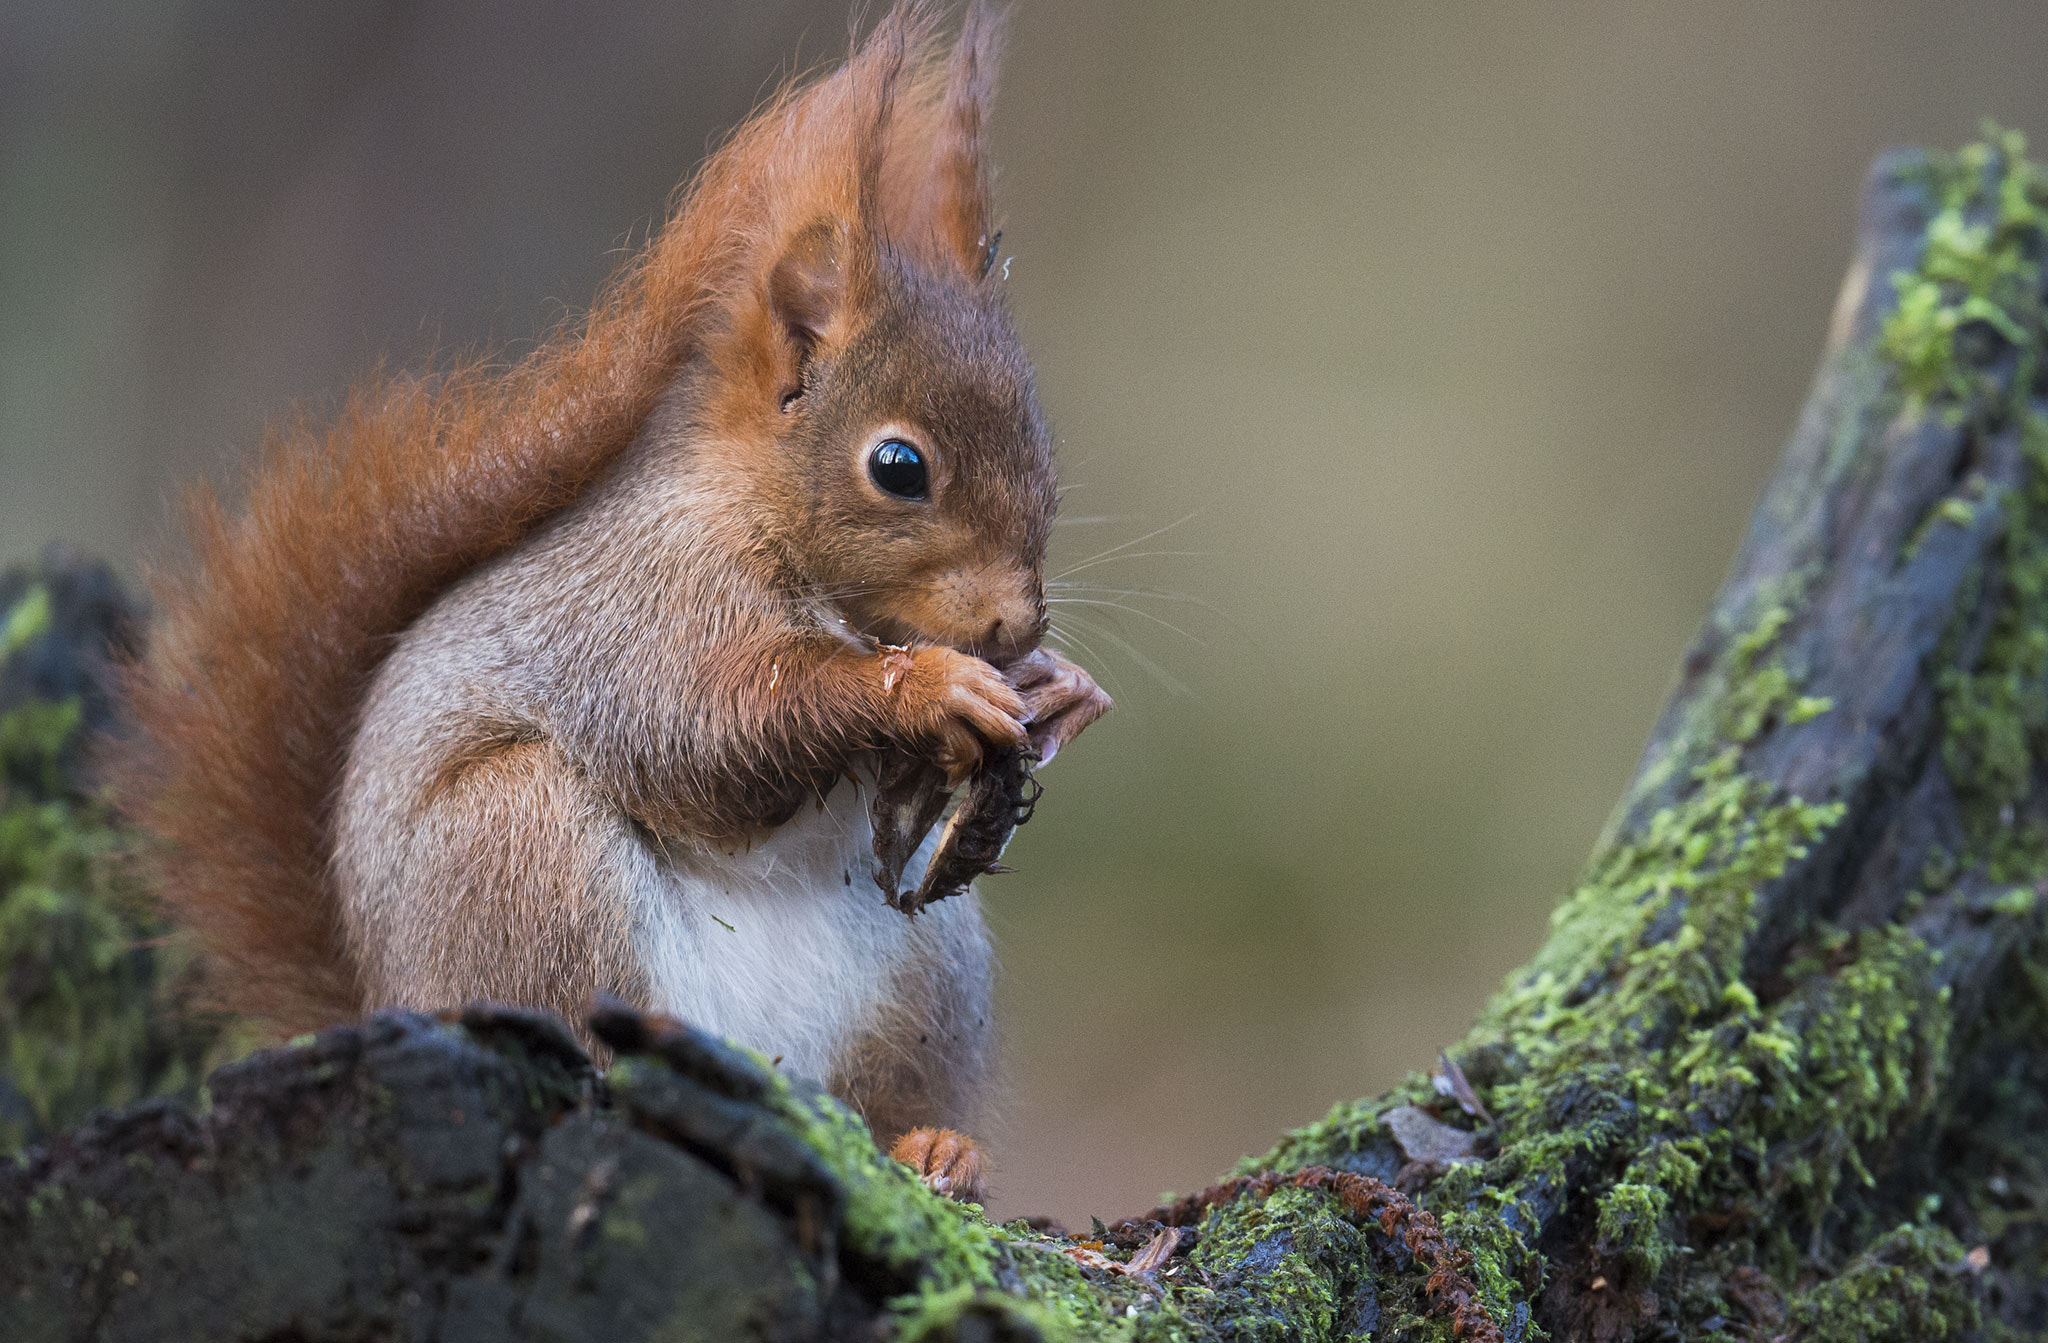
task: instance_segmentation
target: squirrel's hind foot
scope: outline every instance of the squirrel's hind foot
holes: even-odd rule
[[[985,1158],[972,1138],[951,1129],[920,1127],[903,1133],[890,1148],[890,1157],[910,1167],[935,1192],[957,1201],[982,1203],[985,1195]]]

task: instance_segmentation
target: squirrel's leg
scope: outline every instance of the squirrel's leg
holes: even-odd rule
[[[912,921],[910,953],[881,1016],[835,1060],[827,1087],[863,1114],[882,1149],[913,1167],[937,1191],[970,1201],[980,1201],[984,1191],[983,1160],[974,1142],[956,1130],[973,1128],[985,1120],[993,1055],[991,1012],[992,955],[978,903],[971,892],[928,908]]]
[[[577,762],[596,787],[651,832],[723,840],[746,838],[760,824],[764,803],[781,801],[795,773],[844,762],[852,753],[890,747],[934,761],[957,783],[968,777],[989,744],[1027,746],[1024,700],[987,661],[945,647],[866,650],[808,636],[802,638],[730,639],[703,654],[686,685],[663,686],[668,718],[652,716],[644,739],[674,743],[676,748],[654,753],[589,732],[578,734]]]
[[[618,857],[628,839],[625,821],[600,801],[579,774],[544,740],[500,745],[466,759],[407,810],[403,825],[378,836],[371,853],[355,845],[344,875],[352,914],[364,924],[356,943],[364,950],[367,1007],[398,1005],[439,1011],[482,998],[537,1007],[558,1013],[581,1032],[593,993],[603,990],[631,1003],[645,1001],[645,982],[632,950],[629,911]]]
[[[750,743],[771,759],[798,757],[821,736],[839,749],[866,749],[887,744],[931,759],[960,781],[972,772],[988,742],[1020,748],[1027,744],[1025,701],[996,668],[980,658],[945,647],[859,651],[814,643],[789,646],[778,656],[748,649],[719,679],[741,691],[727,694],[736,738]]]

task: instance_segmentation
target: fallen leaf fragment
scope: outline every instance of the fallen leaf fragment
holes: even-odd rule
[[[1474,1134],[1443,1123],[1417,1107],[1403,1105],[1387,1112],[1381,1118],[1410,1162],[1446,1164],[1473,1157],[1476,1139]]]
[[[1156,1269],[1170,1259],[1178,1247],[1182,1236],[1181,1228],[1163,1226],[1140,1250],[1135,1253],[1125,1267],[1128,1273],[1148,1272]]]
[[[1438,1093],[1455,1099],[1465,1113],[1479,1119],[1484,1124],[1491,1127],[1494,1121],[1459,1065],[1444,1052],[1439,1052],[1438,1068],[1431,1081]]]

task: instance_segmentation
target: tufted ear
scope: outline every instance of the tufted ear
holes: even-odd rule
[[[982,0],[973,0],[948,64],[946,86],[934,128],[929,159],[911,211],[912,237],[937,243],[939,254],[958,263],[971,279],[985,276],[996,252],[984,129],[994,92],[1003,24],[1000,16]]]
[[[800,354],[808,354],[847,312],[853,297],[852,239],[846,226],[824,218],[798,232],[769,273],[769,302],[779,326]]]

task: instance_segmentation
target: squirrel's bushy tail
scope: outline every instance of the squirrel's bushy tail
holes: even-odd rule
[[[219,1004],[293,1033],[356,1015],[364,1002],[342,931],[329,869],[331,809],[364,692],[393,640],[466,571],[513,546],[574,497],[629,444],[680,361],[744,289],[761,283],[756,259],[816,217],[888,188],[903,157],[947,152],[949,86],[986,77],[996,25],[976,5],[950,65],[936,48],[934,8],[916,0],[897,6],[840,69],[777,95],[702,165],[665,226],[605,291],[590,314],[509,367],[473,361],[427,377],[392,377],[354,391],[332,426],[300,425],[272,436],[236,513],[203,488],[190,499],[190,559],[154,579],[160,615],[148,657],[129,676],[136,731],[115,772],[127,811],[162,839],[160,889],[171,916],[200,937]]]

